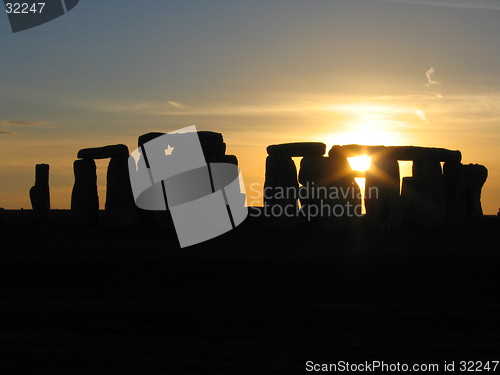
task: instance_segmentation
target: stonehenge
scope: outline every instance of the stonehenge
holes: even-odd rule
[[[267,147],[268,156],[266,160],[266,170],[264,188],[264,205],[270,207],[279,206],[283,209],[290,208],[294,211],[298,208],[298,191],[299,187],[296,167],[292,157],[311,157],[313,158],[322,157],[326,150],[326,146],[324,143],[312,142],[303,142],[301,143],[291,143],[276,145],[272,145]]]
[[[340,206],[343,211],[348,204],[354,206],[359,205],[360,193],[359,188],[354,179],[355,175],[350,166],[346,157],[341,154],[325,157],[326,144],[316,142],[302,142],[268,146],[267,150],[269,155],[266,160],[266,177],[264,187],[264,197],[265,205],[271,207],[278,205],[291,211],[295,211],[298,206],[298,197],[303,210],[307,211],[316,209],[333,211],[335,207]],[[293,157],[302,157],[298,177]]]
[[[265,187],[274,191],[282,189],[296,188],[299,182],[298,195],[302,206],[314,204],[347,204],[346,200],[330,200],[316,196],[313,200],[306,194],[301,194],[304,189],[311,189],[311,186],[347,189],[349,186],[360,191],[353,177],[360,177],[359,173],[352,170],[348,163],[348,158],[363,155],[371,156],[371,167],[362,175],[365,179],[365,197],[366,221],[370,227],[393,228],[401,226],[412,227],[439,227],[445,225],[462,225],[475,223],[482,217],[481,190],[487,178],[488,172],[485,166],[475,164],[463,165],[461,151],[439,148],[404,146],[335,145],[328,151],[328,157],[323,156],[325,149],[324,144],[313,142],[305,143],[292,143],[268,146],[267,151]],[[404,177],[400,182],[400,173],[398,161],[413,161],[412,177]],[[268,198],[264,197],[267,205],[284,205],[297,203],[289,198]],[[298,177],[291,157],[302,157]],[[360,199],[352,198],[349,203],[358,204]]]
[[[99,213],[99,200],[97,188],[97,179],[95,159],[103,159],[110,158],[107,173],[107,185],[104,217],[107,224],[111,226],[125,226],[132,225],[136,222],[137,210],[133,197],[128,174],[128,161],[129,153],[127,145],[119,144],[95,148],[87,148],[78,151],[77,155],[79,159],[74,162],[75,181],[72,194],[71,205],[72,215],[75,221],[81,224],[92,225],[97,224]]]
[[[211,199],[216,199],[222,193],[224,197],[228,219],[231,225],[238,225],[240,219],[230,207],[244,205],[246,197],[241,191],[237,156],[231,155],[226,155],[226,146],[222,134],[209,131],[199,131],[182,129],[180,133],[163,133],[157,132],[141,135],[138,140],[139,148],[133,152],[137,165],[131,167],[133,172],[132,179],[144,173],[151,175],[151,185],[144,189],[139,180],[136,184],[132,184],[138,207],[142,209],[153,211],[144,213],[152,217],[159,227],[170,227],[175,226],[179,239],[190,237],[181,227],[180,222],[188,217],[179,211],[197,204],[206,204]],[[202,218],[204,212],[200,212],[197,218]],[[160,180],[157,176],[162,176],[160,185]]]
[[[71,211],[75,222],[85,225],[94,225],[98,223],[99,211],[99,200],[97,186],[97,177],[95,159],[110,159],[107,170],[106,194],[104,214],[104,223],[109,226],[125,227],[150,220],[155,221],[161,226],[171,221],[167,212],[154,213],[139,209],[135,202],[129,174],[129,151],[128,146],[121,144],[100,147],[80,149],[77,154],[78,159],[74,163],[74,170],[75,180],[71,200]],[[238,166],[238,158],[233,155],[226,155],[226,146],[221,133],[206,131],[197,131],[197,139],[203,152],[208,173],[216,173],[219,177],[218,163],[224,163]],[[193,140],[192,133],[168,133],[168,148],[160,155],[155,155],[161,162],[168,157],[179,158],[189,158],[192,148],[184,146]],[[143,158],[142,166],[149,168],[149,162],[144,148],[146,143],[166,134],[159,132],[149,132],[138,137],[139,162]],[[230,173],[224,178],[238,178],[238,168],[230,168]],[[160,195],[163,202],[166,193],[164,185],[162,189],[155,189],[155,196]],[[215,184],[214,180],[210,179],[208,184]],[[163,207],[164,211],[168,207]]]
[[[32,206],[34,214],[36,219],[42,221],[47,220],[50,209],[50,202],[49,179],[49,164],[37,164],[35,167],[35,185],[30,189],[29,193]]]
[[[477,223],[483,215],[481,203],[481,190],[489,174],[485,166],[474,164],[463,165],[461,151],[440,148],[405,146],[335,145],[326,154],[326,144],[319,142],[297,142],[269,145],[267,151],[264,191],[264,207],[290,208],[290,212],[299,212],[299,206],[308,211],[315,206],[330,209],[340,207],[345,215],[347,207],[360,208],[355,216],[360,216],[361,192],[355,177],[365,177],[364,198],[366,223],[372,228],[423,227],[458,226]],[[110,159],[107,171],[107,185],[104,217],[106,224],[113,226],[130,226],[136,223],[141,213],[134,201],[129,175],[129,147],[121,144],[79,150],[74,165],[75,182],[72,193],[71,208],[75,221],[87,224],[97,224],[99,212],[99,199],[97,191],[96,159]],[[209,131],[198,131],[199,146],[202,150],[213,190],[214,183],[212,172],[216,172],[218,162],[238,166],[238,158],[233,155],[226,155],[226,146],[222,134]],[[36,181],[30,192],[33,209],[38,218],[46,218],[50,205],[48,181],[48,165],[39,163],[36,167]],[[158,155],[163,164],[164,158],[189,158],[192,149],[185,147],[189,142],[190,133],[168,133],[165,154]],[[149,168],[149,162],[146,155],[147,143],[167,133],[151,132],[138,137],[138,156],[144,166]],[[371,157],[371,167],[364,172],[353,171],[348,158],[366,154]],[[412,161],[412,175],[401,179],[398,161]],[[165,201],[168,189],[155,189],[154,195]],[[300,169],[296,167],[293,157],[300,157]]]

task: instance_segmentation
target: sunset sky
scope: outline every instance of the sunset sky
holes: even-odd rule
[[[0,17],[0,208],[31,208],[28,192],[34,181],[34,164],[49,163],[52,208],[69,208],[73,177],[72,164],[81,148],[123,143],[133,150],[137,147],[137,136],[150,131],[171,131],[194,124],[200,129],[222,132],[230,153],[238,156],[246,184],[264,181],[266,145],[295,141],[324,141],[328,146],[347,143],[431,146],[462,150],[463,163],[482,163],[489,169],[489,177],[483,190],[483,207],[486,214],[496,214],[500,203],[500,0],[300,0],[180,0],[176,1],[156,0],[81,0],[78,6],[64,16],[37,28],[12,34],[5,12]],[[98,162],[101,206],[104,202],[106,159]]]

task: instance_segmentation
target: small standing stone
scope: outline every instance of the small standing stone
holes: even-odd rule
[[[50,202],[49,179],[49,164],[37,164],[35,168],[35,184],[30,190],[30,197],[33,209],[34,214],[37,220],[47,220],[50,209]]]

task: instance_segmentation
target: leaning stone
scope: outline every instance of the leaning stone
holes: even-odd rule
[[[326,144],[319,142],[299,142],[295,143],[290,143],[275,145],[271,145],[267,147],[268,155],[277,156],[299,157],[310,156],[321,156],[325,154],[326,148]]]
[[[86,225],[92,225],[98,223],[99,205],[97,185],[96,165],[94,160],[84,159],[74,161],[74,168],[75,182],[73,188],[71,200],[71,208],[73,219],[78,223]]]
[[[32,205],[33,210],[35,217],[39,220],[46,220],[50,209],[50,202],[49,179],[49,164],[37,164],[35,168],[35,184],[30,190],[30,198]]]
[[[473,224],[478,222],[482,218],[483,214],[481,203],[481,190],[488,176],[488,171],[485,166],[476,164],[469,164],[463,166],[466,187],[465,190],[466,218],[467,223]]]
[[[121,156],[128,157],[129,155],[129,151],[127,146],[122,144],[112,145],[102,147],[82,149],[78,152],[77,157],[83,159],[102,159]]]
[[[109,163],[107,173],[107,183],[105,209],[105,220],[107,225],[117,227],[132,226],[137,224],[139,214],[134,199],[130,182],[128,168],[128,157],[112,157]]]

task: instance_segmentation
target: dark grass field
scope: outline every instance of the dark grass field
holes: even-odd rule
[[[306,374],[305,361],[325,362],[379,360],[413,363],[471,360],[500,360],[500,266],[499,225],[496,217],[485,217],[484,223],[474,228],[378,231],[358,229],[340,232],[311,227],[277,225],[262,219],[249,219],[235,230],[211,241],[181,250],[173,230],[156,228],[80,228],[72,224],[65,211],[53,211],[50,223],[31,223],[30,212],[4,211],[1,228],[0,272],[2,281],[0,311],[2,373],[93,374],[227,374]]]

